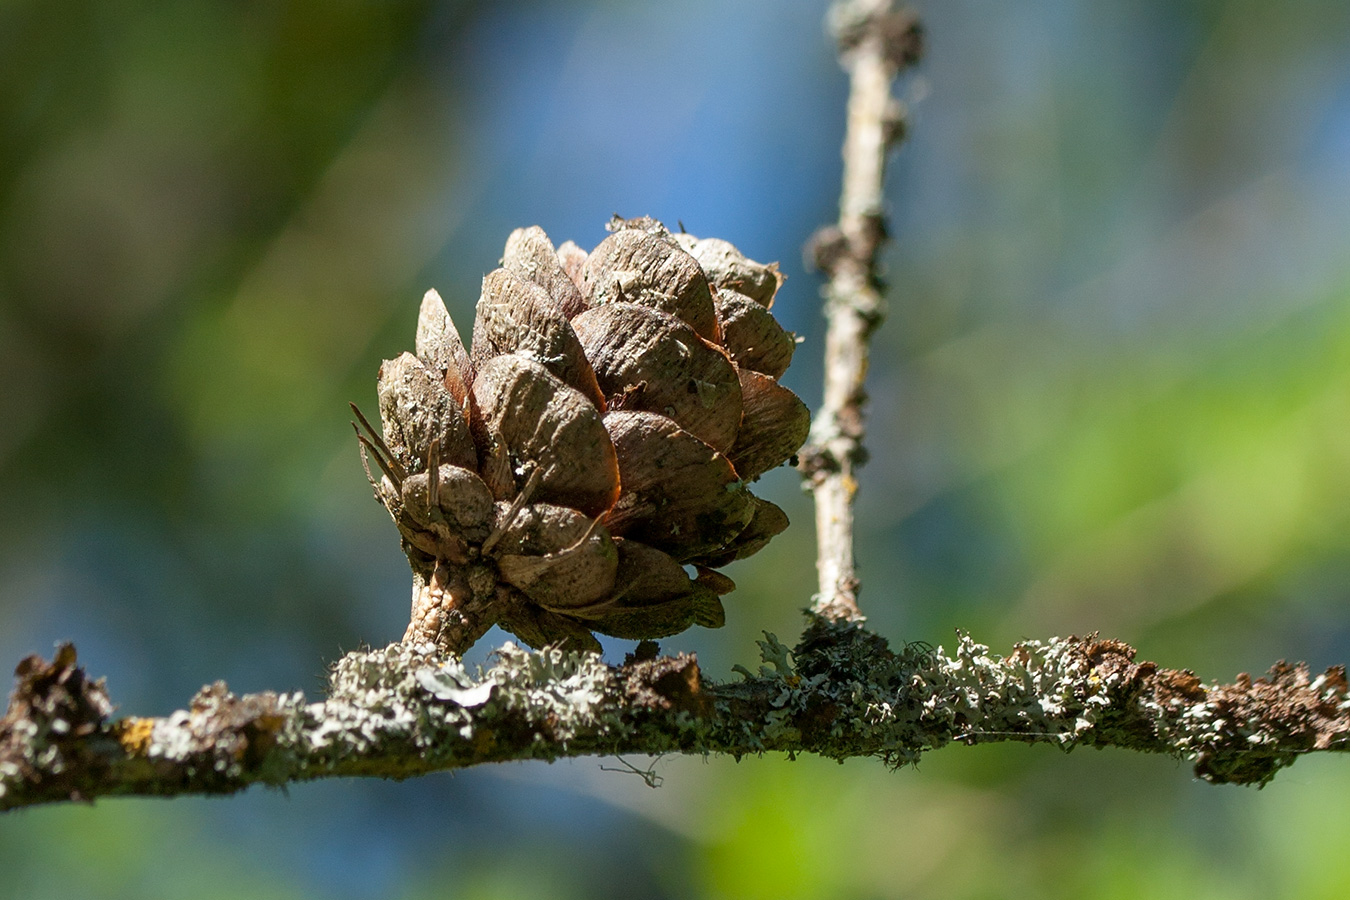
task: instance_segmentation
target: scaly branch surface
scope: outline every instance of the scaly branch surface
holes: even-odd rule
[[[827,617],[850,621],[861,620],[853,550],[853,501],[856,490],[855,469],[863,463],[865,383],[870,337],[882,318],[883,300],[876,259],[885,235],[883,182],[887,155],[903,134],[903,110],[890,91],[898,72],[917,61],[922,48],[918,21],[910,11],[893,8],[892,0],[845,0],[832,6],[829,21],[851,81],[843,157],[843,183],[838,224],[822,229],[813,237],[808,251],[829,279],[825,288],[827,325],[823,403],[812,424],[808,446],[799,454],[801,470],[809,480],[816,507],[819,590],[812,610]]]
[[[16,689],[0,726],[0,809],[107,796],[232,793],[258,783],[273,785],[337,776],[404,777],[498,761],[620,754],[711,754],[813,753],[832,758],[877,757],[893,767],[916,762],[923,752],[955,742],[1021,741],[1069,748],[1114,746],[1193,760],[1198,776],[1212,782],[1262,785],[1304,752],[1344,749],[1350,733],[1350,695],[1342,666],[1313,677],[1305,666],[1278,664],[1262,679],[1240,676],[1232,685],[1203,684],[1194,674],[1134,660],[1135,650],[1117,641],[1073,637],[1020,643],[1004,657],[960,634],[952,652],[913,644],[896,652],[862,626],[814,616],[801,642],[791,650],[766,634],[759,673],[741,670],[742,682],[706,683],[692,655],[633,658],[614,668],[592,652],[501,648],[491,669],[471,671],[430,644],[401,644],[350,653],[333,665],[327,699],[308,703],[301,693],[233,695],[221,681],[202,689],[185,709],[163,718],[111,718],[113,707],[103,681],[88,679],[68,644],[49,662],[33,655],[18,665]]]

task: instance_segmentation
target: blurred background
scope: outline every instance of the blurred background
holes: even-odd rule
[[[824,0],[470,2],[411,0],[105,3],[0,1],[0,664],[70,639],[125,713],[166,714],[217,677],[236,690],[322,690],[325,665],[350,648],[398,639],[406,621],[409,577],[391,525],[361,475],[346,401],[373,408],[377,363],[410,347],[421,292],[436,286],[463,327],[511,228],[532,223],[589,248],[611,214],[652,215],[781,263],[790,277],[774,309],[805,341],[785,382],[817,406],[823,320],[799,247],[836,209],[846,80],[822,31]],[[888,639],[949,643],[958,626],[1004,653],[1020,638],[1100,630],[1159,662],[1223,681],[1289,657],[1321,667],[1350,658],[1350,6],[1337,0],[1134,0],[995,4],[922,2],[930,54],[902,90],[913,106],[912,135],[891,168],[890,313],[873,358],[870,451],[859,506],[864,611]],[[0,817],[0,898],[1031,897],[1342,898],[1350,892],[1350,764],[1309,757],[1262,791],[1200,785],[1182,762],[1122,753],[995,745],[948,749],[896,773],[872,761],[660,759],[656,791],[614,760],[502,766],[403,782],[335,781],[212,800],[118,800]],[[726,629],[685,633],[663,646],[698,652],[707,675],[726,680],[767,628],[791,644],[814,581],[811,512],[794,472],[778,470],[763,485],[797,523],[756,558],[735,565]]]

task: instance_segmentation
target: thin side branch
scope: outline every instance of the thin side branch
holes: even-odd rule
[[[917,19],[908,11],[894,9],[891,0],[842,0],[831,7],[830,20],[850,82],[839,222],[816,233],[808,250],[829,279],[825,288],[827,325],[823,404],[813,422],[808,446],[800,453],[801,469],[809,479],[816,506],[819,589],[812,611],[829,618],[850,621],[862,620],[857,602],[858,584],[853,559],[853,501],[856,488],[854,469],[863,463],[865,382],[870,336],[882,318],[883,303],[876,258],[885,236],[883,183],[887,156],[903,134],[903,109],[890,92],[897,73],[917,60],[922,46]]]
[[[405,777],[490,762],[614,754],[813,753],[837,759],[872,755],[893,766],[916,762],[923,752],[954,742],[1018,741],[1062,746],[1115,746],[1194,760],[1197,775],[1212,782],[1262,785],[1304,752],[1345,749],[1350,735],[1350,695],[1343,666],[1313,678],[1305,666],[1276,665],[1262,680],[1241,676],[1230,685],[1205,685],[1192,673],[1135,662],[1132,647],[1096,637],[1027,641],[1002,658],[961,634],[953,653],[914,644],[897,652],[862,626],[814,617],[801,643],[791,651],[769,635],[761,644],[764,667],[735,684],[706,684],[692,656],[630,658],[622,667],[607,666],[596,654],[548,649],[533,654],[510,645],[498,651],[496,665],[473,673],[429,644],[399,644],[347,654],[333,668],[327,700],[309,704],[300,693],[233,696],[221,681],[202,689],[187,708],[163,718],[111,718],[112,707],[104,683],[87,678],[68,644],[50,662],[31,656],[17,667],[18,684],[0,726],[0,810],[100,796],[213,794],[334,776]]]

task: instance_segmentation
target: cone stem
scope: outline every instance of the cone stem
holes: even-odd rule
[[[832,619],[861,620],[853,546],[853,506],[857,485],[853,472],[863,461],[865,382],[871,336],[883,316],[882,286],[877,274],[877,256],[885,235],[883,186],[887,154],[903,135],[903,109],[890,93],[897,73],[918,59],[920,36],[916,17],[887,0],[837,0],[830,9],[829,24],[839,45],[841,63],[849,74],[850,87],[843,155],[843,180],[838,223],[819,230],[807,250],[829,279],[823,291],[827,323],[823,403],[812,424],[808,446],[799,455],[801,469],[815,497],[817,526],[819,590],[812,611]]]

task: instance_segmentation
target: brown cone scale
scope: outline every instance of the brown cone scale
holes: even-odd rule
[[[643,410],[666,415],[684,429],[717,450],[729,450],[739,430],[742,416],[741,388],[736,369],[721,350],[701,339],[689,325],[667,313],[630,303],[617,303],[591,309],[575,318],[572,323],[593,366],[600,386],[613,405],[626,410]]]
[[[761,264],[747,258],[729,242],[716,238],[697,239],[691,235],[681,234],[676,236],[677,242],[697,261],[709,280],[726,289],[735,291],[767,307],[771,306],[776,293],[785,279],[776,264]]]
[[[459,404],[445,387],[443,381],[412,354],[405,353],[396,359],[383,362],[379,375],[379,408],[386,442],[404,468],[412,472],[426,469],[432,442],[438,443],[440,461],[471,468],[476,465],[475,447]]]
[[[578,612],[600,603],[612,594],[618,562],[618,553],[608,531],[597,521],[567,507],[538,503],[526,505],[513,513],[509,507],[501,513],[502,538],[495,551],[498,568],[503,578],[543,608],[558,612]]]
[[[481,448],[505,448],[514,483],[505,499],[523,489],[534,473],[538,473],[533,499],[570,505],[590,515],[599,515],[616,500],[619,488],[614,448],[595,405],[580,392],[568,386],[532,358],[514,354],[490,358],[481,368],[472,388],[470,403],[474,435]]]
[[[769,377],[750,370],[740,370],[743,401],[743,424],[729,456],[741,478],[748,481],[781,464],[801,447],[807,436],[810,425],[809,411],[795,394]]]
[[[585,302],[575,281],[565,267],[564,251],[554,249],[552,242],[542,228],[533,226],[514,230],[507,241],[502,261],[503,268],[521,278],[544,288],[567,318],[575,316],[585,308]],[[585,252],[577,266],[584,262]],[[574,243],[570,247],[580,252]]]
[[[506,354],[515,353],[532,358],[565,383],[581,392],[598,407],[604,403],[594,372],[574,331],[560,307],[544,288],[518,277],[505,269],[498,269],[484,278],[474,326],[473,343],[470,359],[475,367],[480,367],[489,360]]]
[[[708,281],[696,260],[673,243],[639,229],[624,229],[614,233],[591,252],[582,268],[582,291],[590,306],[626,301],[652,307],[674,315],[690,324],[701,337],[715,341],[718,337],[718,325]]]
[[[733,541],[753,518],[753,506],[748,490],[726,458],[667,417],[652,413],[620,411],[607,414],[605,424],[613,439],[619,463],[621,495],[604,520],[614,534],[625,535],[668,550],[678,559],[695,558]]]
[[[715,298],[715,303],[722,326],[724,348],[739,368],[752,370],[776,379],[786,372],[796,347],[794,336],[781,327],[768,309],[745,295],[729,289],[719,290]]]
[[[473,371],[468,354],[439,294],[430,289],[424,296],[420,311],[415,343],[416,355],[434,373],[442,374],[446,388],[461,406],[466,402],[468,386],[472,381]]]

